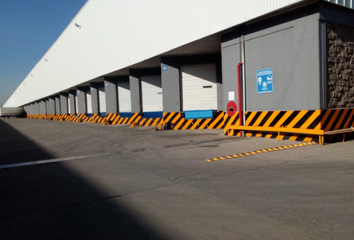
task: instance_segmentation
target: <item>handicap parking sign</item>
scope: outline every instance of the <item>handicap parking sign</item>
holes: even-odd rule
[[[269,68],[265,69],[257,70],[257,92],[258,94],[265,93],[273,92],[273,70],[272,68]]]

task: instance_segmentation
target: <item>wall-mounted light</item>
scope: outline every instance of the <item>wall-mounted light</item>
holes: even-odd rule
[[[75,22],[75,26],[80,29],[81,29],[81,25],[80,25],[76,23]]]

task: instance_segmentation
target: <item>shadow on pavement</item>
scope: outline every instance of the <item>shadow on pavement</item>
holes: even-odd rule
[[[110,202],[108,196],[90,184],[82,177],[60,163],[5,169],[0,170],[0,239],[10,240],[15,239],[96,239],[168,239],[150,226],[146,221],[130,211],[125,206]],[[39,146],[4,122],[0,120],[0,144],[1,164],[45,159],[53,157]]]
[[[8,124],[2,120],[0,120],[0,165],[13,163],[26,162],[40,160],[49,159],[53,158],[53,156],[37,146],[36,144],[16,130]]]

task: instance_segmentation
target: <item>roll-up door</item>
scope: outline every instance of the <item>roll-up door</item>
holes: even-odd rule
[[[105,92],[104,87],[100,87],[98,88],[99,92],[99,107],[100,113],[106,113],[106,103]]]
[[[70,97],[67,97],[67,102],[68,110],[68,114],[72,114],[71,110],[70,101]]]
[[[88,114],[92,114],[92,105],[91,94],[90,92],[86,92],[86,96],[87,112]]]
[[[145,76],[141,77],[142,99],[143,112],[158,112],[163,111],[162,94],[161,76],[159,75],[155,75],[151,76]]]
[[[123,81],[117,83],[118,97],[118,101],[119,111],[120,113],[125,112],[131,112],[131,95],[129,81]]]
[[[217,83],[216,64],[199,64],[197,65],[191,65],[181,66],[182,80],[182,107],[183,111],[194,110],[213,110],[217,109]]]
[[[75,106],[76,110],[75,108],[76,113],[79,113],[78,108],[78,99],[76,94],[75,97]]]

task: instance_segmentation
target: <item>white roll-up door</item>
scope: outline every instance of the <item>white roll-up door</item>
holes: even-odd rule
[[[88,114],[92,114],[92,105],[91,94],[90,92],[86,92],[87,112]]]
[[[217,109],[217,83],[216,64],[199,64],[197,65],[191,65],[181,66],[182,78],[182,105],[183,111],[192,110],[212,110]]]
[[[152,76],[145,76],[141,77],[142,97],[143,112],[148,112],[163,111],[162,94],[161,75],[154,75]]]
[[[71,112],[70,99],[70,94],[67,98],[68,114],[73,114]]]
[[[106,100],[104,87],[100,87],[98,88],[99,94],[99,107],[100,113],[106,113]]]
[[[76,113],[79,113],[78,108],[78,99],[76,94],[75,97],[75,103]]]
[[[122,82],[118,82],[117,84],[118,96],[118,100],[119,112],[131,112],[131,95],[129,81],[124,81]]]

